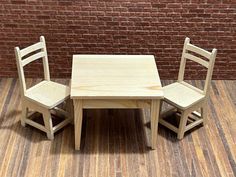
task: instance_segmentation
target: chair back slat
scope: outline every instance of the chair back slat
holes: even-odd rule
[[[45,40],[43,36],[40,37],[40,42],[34,44],[30,46],[20,50],[20,48],[19,47],[15,47],[15,51],[17,66],[19,78],[20,83],[21,87],[22,94],[25,95],[26,89],[25,77],[24,72],[24,66],[32,62],[41,58],[43,59],[44,76],[44,80],[45,80],[49,81],[50,79],[49,69],[47,53]],[[32,55],[29,54],[33,53],[32,54]]]
[[[184,75],[185,71],[186,61],[188,59],[195,62],[200,64],[208,69],[207,72],[205,83],[203,91],[203,94],[208,95],[209,93],[210,84],[212,76],[215,60],[217,52],[217,49],[213,49],[212,52],[209,52],[205,50],[191,44],[190,43],[190,39],[188,38],[186,38],[184,44],[181,60],[178,78],[178,82],[185,83],[184,80]],[[207,60],[202,59],[200,56],[204,57]],[[197,56],[194,55],[196,54]]]
[[[211,53],[205,50],[193,45],[189,43],[188,42],[186,49],[187,50],[198,54],[208,59],[210,59],[211,55]]]
[[[22,58],[26,55],[30,54],[31,53],[44,48],[43,42],[39,42],[37,43],[36,43],[32,45],[20,50],[20,54]]]
[[[29,58],[25,58],[23,61],[22,59],[22,65],[23,67],[28,64],[36,60],[45,56],[45,52],[40,52],[38,53],[37,53],[28,57]]]
[[[202,65],[207,68],[209,67],[209,62],[206,61],[198,57],[188,53],[185,53],[184,56],[186,59],[189,59]]]

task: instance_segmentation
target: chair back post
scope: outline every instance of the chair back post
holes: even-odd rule
[[[17,67],[19,78],[20,85],[21,89],[21,94],[24,95],[25,95],[26,89],[25,77],[23,68],[21,60],[22,57],[21,56],[19,47],[15,47],[14,50],[15,48],[15,52]]]
[[[209,91],[210,87],[211,83],[210,85],[211,82],[213,71],[215,60],[217,53],[217,49],[214,48],[212,51],[210,58],[208,72],[207,70],[207,74],[205,82],[204,90],[204,94],[207,96],[209,95]]]
[[[44,75],[44,79],[48,81],[50,81],[50,74],[49,69],[48,58],[47,53],[46,44],[44,36],[40,36],[40,42],[44,43],[43,44],[43,48],[40,50],[45,53],[44,58],[43,56],[43,61]]]
[[[186,36],[183,49],[182,54],[180,66],[178,77],[178,82],[182,82],[184,79],[185,68],[186,62],[186,57],[185,59],[184,55],[186,52],[187,45],[190,43],[190,39],[187,37]]]

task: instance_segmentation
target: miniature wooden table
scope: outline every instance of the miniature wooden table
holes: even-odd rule
[[[160,101],[163,97],[163,92],[158,72],[156,66],[154,56],[150,55],[73,55],[73,57],[71,87],[71,97],[74,103],[74,115],[75,137],[75,150],[80,150],[80,144],[82,124],[83,109],[89,109],[96,108],[100,109],[109,108],[151,108],[151,145],[154,150],[156,145],[158,122],[159,117]]]

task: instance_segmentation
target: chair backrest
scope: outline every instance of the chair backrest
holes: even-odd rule
[[[185,68],[186,64],[186,60],[188,59],[192,61],[196,62],[207,68],[207,73],[204,87],[204,91],[203,89],[202,92],[204,95],[208,95],[209,93],[210,84],[212,76],[213,70],[214,65],[217,52],[217,49],[214,48],[211,53],[205,50],[191,44],[190,43],[190,39],[188,38],[186,38],[184,44],[181,60],[178,78],[178,82],[183,82],[184,78]],[[200,90],[193,86],[184,82],[187,86],[191,86],[190,87],[195,89]]]
[[[21,89],[22,95],[25,95],[26,89],[25,77],[24,72],[24,66],[25,66],[30,63],[41,58],[43,59],[44,77],[44,79],[49,81],[50,80],[50,76],[49,69],[47,53],[45,40],[44,36],[40,36],[40,42],[34,44],[25,48],[20,50],[20,48],[19,47],[15,47],[15,53],[17,66],[19,78]]]

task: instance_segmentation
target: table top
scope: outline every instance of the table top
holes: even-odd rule
[[[71,86],[71,98],[74,99],[154,99],[163,97],[163,93],[161,84],[158,72],[156,67],[155,60],[153,55],[73,55],[72,73]]]

